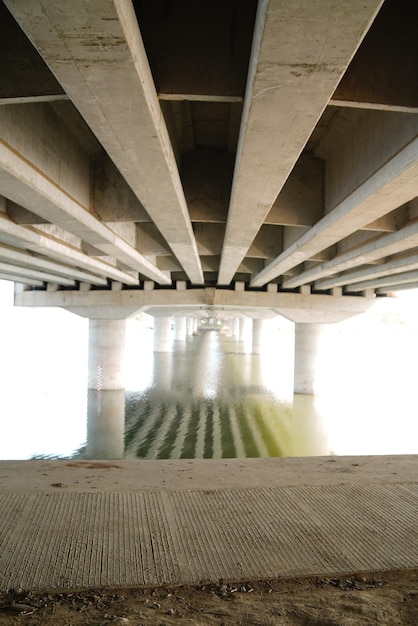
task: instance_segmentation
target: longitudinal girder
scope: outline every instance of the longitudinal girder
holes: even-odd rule
[[[0,91],[0,275],[38,290],[142,290],[147,280],[167,289],[184,280],[188,287],[230,287],[243,283],[246,289],[309,293],[378,294],[417,285],[418,155],[418,113],[416,19],[413,0],[400,4],[393,0],[314,0],[308,3],[273,0],[250,0],[196,3],[191,0],[173,3],[169,12],[164,0],[76,0],[70,4],[54,0],[5,0],[0,5],[0,62],[3,79]]]

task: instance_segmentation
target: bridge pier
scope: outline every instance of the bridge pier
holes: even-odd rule
[[[171,350],[154,354],[153,365],[153,380],[152,385],[161,392],[169,393],[172,388],[173,370],[173,351]]]
[[[230,334],[233,338],[237,339],[239,335],[239,323],[238,318],[235,317],[230,319],[229,325],[230,329]]]
[[[174,320],[174,331],[175,335],[174,337],[175,341],[186,341],[186,317],[175,317]]]
[[[99,391],[108,390],[124,389],[123,366],[125,347],[125,340],[126,324],[125,319],[89,319],[89,346],[88,369],[88,388]]]
[[[192,336],[194,332],[194,318],[192,317],[187,317],[186,328],[186,333],[188,337]]]
[[[154,352],[170,352],[172,347],[171,325],[172,318],[167,316],[163,317],[154,317],[154,323],[153,340]]]
[[[319,347],[322,334],[326,326],[324,323],[295,323],[295,350],[294,373],[294,393],[299,394],[314,395],[318,391],[316,375],[318,371],[317,364]]]
[[[244,341],[249,331],[250,319],[244,317],[240,317],[239,320],[239,341],[242,342]]]
[[[252,323],[252,354],[260,354],[261,350],[262,336],[264,320],[260,318],[253,318]]]
[[[89,319],[88,392],[87,441],[86,453],[88,458],[110,459],[123,458],[124,452],[125,405],[124,372],[125,337],[126,323],[124,319]]]

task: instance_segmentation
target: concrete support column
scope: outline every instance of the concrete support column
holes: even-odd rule
[[[175,340],[178,341],[185,341],[186,339],[186,318],[184,317],[176,317],[174,318],[174,322]]]
[[[193,333],[196,334],[197,334],[198,329],[199,325],[199,322],[197,318],[193,318]]]
[[[230,332],[232,337],[236,339],[238,338],[239,332],[239,322],[238,318],[232,318],[230,321]]]
[[[173,350],[156,353],[154,354],[153,371],[152,387],[156,389],[160,393],[164,392],[169,393],[172,388],[173,370]]]
[[[264,320],[262,319],[254,318],[252,321],[252,354],[259,354],[261,350],[262,336]]]
[[[317,386],[318,372],[317,368],[318,352],[321,336],[326,324],[301,323],[296,323],[295,328],[295,353],[294,376],[294,394],[305,394],[312,395],[317,393]]]
[[[153,338],[154,352],[170,352],[172,348],[171,321],[171,317],[154,317],[154,327]]]
[[[250,328],[250,321],[252,321],[248,318],[239,318],[239,341],[242,342],[245,340],[249,332]]]
[[[186,328],[186,332],[187,336],[192,336],[194,331],[194,318],[190,317],[187,318]]]
[[[98,391],[124,389],[123,369],[125,350],[125,337],[126,323],[124,319],[90,319],[89,324],[89,346],[88,369],[88,388]]]

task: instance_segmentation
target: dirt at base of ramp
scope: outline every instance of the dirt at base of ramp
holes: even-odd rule
[[[233,626],[354,626],[375,624],[381,626],[416,626],[418,622],[418,569],[399,572],[361,574],[349,577],[276,580],[241,583],[223,583],[197,586],[161,587],[149,589],[93,589],[63,593],[51,592],[33,593],[15,589],[0,593],[0,624],[7,626],[107,626],[111,624],[134,626]]]

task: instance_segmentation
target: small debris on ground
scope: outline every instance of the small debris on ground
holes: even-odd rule
[[[82,591],[52,592],[36,592],[13,589],[0,593],[0,626],[104,626],[125,624],[135,626],[221,626],[249,625],[268,626],[275,624],[282,626],[300,626],[304,624],[350,626],[368,624],[414,626],[418,623],[418,570],[386,573],[364,573],[351,576],[322,578],[274,579],[264,581],[203,583],[197,586],[165,586],[149,589],[90,589]]]

